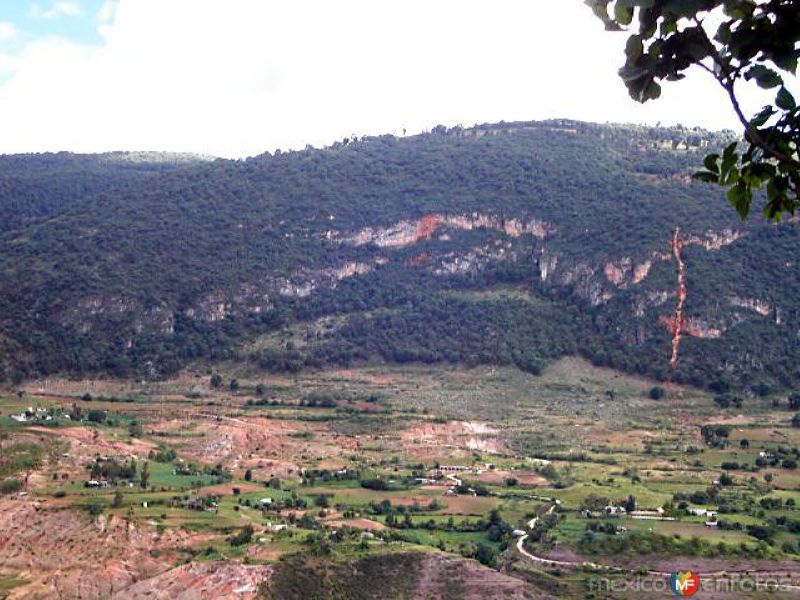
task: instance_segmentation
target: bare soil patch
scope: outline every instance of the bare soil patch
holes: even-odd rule
[[[113,596],[113,600],[194,600],[200,598],[213,598],[217,600],[250,600],[256,598],[259,586],[268,582],[273,570],[271,566],[263,565],[245,565],[227,562],[206,562],[185,564],[148,579],[136,583]]]
[[[145,525],[135,525],[116,517],[99,517],[95,519],[73,510],[48,510],[33,501],[4,500],[0,502],[0,573],[12,573],[28,581],[27,585],[13,589],[9,598],[30,599],[70,598],[96,599],[107,598],[136,581],[162,572],[179,558],[178,550],[190,541],[189,535],[179,530],[170,530],[160,533]]]

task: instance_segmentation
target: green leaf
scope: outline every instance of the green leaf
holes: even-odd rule
[[[734,19],[739,20],[745,19],[752,16],[755,9],[755,3],[748,1],[725,1],[724,13]]]
[[[787,51],[785,52],[779,52],[772,55],[771,60],[781,69],[787,71],[796,76],[796,74],[798,63],[798,58],[797,51]]]
[[[645,87],[642,91],[640,97],[639,102],[645,102],[649,100],[654,100],[660,97],[661,93],[661,86],[652,79]]]
[[[624,26],[630,25],[633,17],[633,9],[629,7],[624,5],[620,2],[616,2],[614,9],[614,17],[617,23]]]
[[[663,21],[661,24],[661,36],[665,37],[670,34],[677,32],[677,22],[671,21]]]
[[[630,87],[641,87],[643,78],[647,75],[648,71],[644,68],[626,64],[618,72],[621,79]]]
[[[776,167],[772,164],[765,162],[760,162],[754,163],[750,166],[750,171],[753,177],[757,178],[759,186],[773,179],[777,173]]]
[[[738,144],[737,142],[733,142],[726,147],[723,153],[722,162],[720,169],[720,181],[722,185],[728,185],[735,182],[738,178],[738,172],[733,168],[739,158],[735,151]]]
[[[734,207],[742,220],[746,219],[749,213],[752,196],[752,192],[743,182],[732,187],[726,194],[729,201]]]
[[[641,35],[632,35],[627,39],[625,51],[628,61],[635,61],[640,57],[641,57],[644,51],[642,39]]]
[[[719,183],[719,178],[718,174],[712,172],[704,171],[693,173],[692,178],[702,182],[711,183]]]
[[[704,160],[704,165],[708,170],[718,175],[720,171],[718,163],[720,157],[719,154],[711,154],[706,156]]]
[[[595,15],[603,21],[607,30],[614,31],[620,30],[620,27],[611,18],[608,13],[608,5],[611,0],[585,0],[585,4],[591,8]]]
[[[783,79],[777,72],[763,65],[755,65],[748,70],[745,75],[745,79],[748,80],[755,79],[758,86],[764,89],[770,89],[783,84]]]
[[[785,87],[781,87],[777,94],[776,101],[776,105],[783,110],[792,111],[796,108],[796,101],[792,95]]]
[[[715,39],[722,44],[728,44],[731,38],[731,27],[730,23],[725,22],[720,25],[716,34]]]
[[[760,127],[764,125],[775,112],[774,108],[770,105],[766,106],[758,113],[751,119],[750,124],[756,127]]]

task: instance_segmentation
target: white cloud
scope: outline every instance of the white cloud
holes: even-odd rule
[[[102,25],[106,25],[112,22],[118,6],[118,0],[105,0],[97,14],[97,21]]]
[[[663,99],[643,106],[631,101],[615,72],[623,58],[624,38],[607,33],[582,3],[500,0],[490,3],[479,0],[383,0],[294,0],[290,2],[264,2],[257,0],[122,0],[99,14],[105,46],[91,47],[52,38],[33,41],[13,58],[13,75],[0,89],[0,152],[56,150],[97,151],[116,149],[189,150],[227,156],[241,156],[278,148],[299,148],[310,142],[318,146],[349,135],[424,130],[434,125],[558,117],[600,121],[680,122],[717,128],[736,125],[721,92],[699,72],[686,81],[666,86]]]
[[[13,41],[18,38],[19,34],[19,30],[14,23],[0,21],[0,43],[8,42]]]
[[[31,7],[29,14],[32,18],[43,19],[52,19],[63,16],[77,17],[82,15],[83,11],[80,5],[76,2],[65,0],[57,0],[51,4],[49,8],[43,9],[38,3],[34,3]]]

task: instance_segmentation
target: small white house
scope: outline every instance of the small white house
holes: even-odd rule
[[[691,508],[687,510],[691,514],[697,516],[711,518],[717,515],[716,511],[711,510],[703,508]]]
[[[609,505],[605,507],[605,512],[608,516],[617,517],[625,514],[627,510],[623,507],[614,505]]]

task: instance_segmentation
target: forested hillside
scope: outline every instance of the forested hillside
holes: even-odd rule
[[[676,379],[705,386],[749,388],[760,393],[798,383],[800,351],[796,224],[741,223],[718,189],[690,182],[705,152],[726,142],[723,136],[681,128],[662,129],[552,121],[444,129],[406,138],[387,136],[344,141],[326,149],[264,155],[243,161],[209,161],[187,156],[127,155],[41,155],[0,157],[0,338],[3,379],[12,381],[58,372],[103,372],[118,376],[164,377],[190,361],[245,357],[265,369],[281,371],[374,360],[514,364],[533,373],[558,355],[581,353],[597,363],[665,378],[671,351],[670,319],[676,303],[676,265],[669,242],[680,227],[689,293]]]

